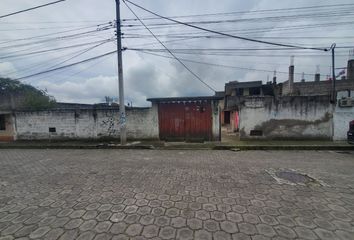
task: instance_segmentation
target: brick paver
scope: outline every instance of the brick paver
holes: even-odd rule
[[[354,239],[354,152],[312,151],[253,151],[243,152],[221,151],[206,151],[112,150],[0,150],[0,239],[206,239],[338,239]],[[307,174],[319,181],[315,184],[295,185],[277,182],[268,172],[279,169],[290,169]]]

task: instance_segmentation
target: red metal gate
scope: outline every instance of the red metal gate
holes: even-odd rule
[[[212,140],[212,115],[211,102],[206,100],[204,101],[182,102],[168,102],[164,103],[160,102],[158,106],[159,116],[159,122],[160,140],[208,140]]]

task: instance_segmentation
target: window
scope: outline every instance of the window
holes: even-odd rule
[[[6,129],[6,120],[5,115],[0,115],[0,131],[5,131]]]
[[[236,96],[243,96],[244,94],[244,89],[240,88],[241,89],[236,89]]]
[[[251,130],[250,132],[250,136],[262,136],[263,134],[264,133],[260,130]]]
[[[56,128],[54,127],[50,127],[49,130],[50,133],[56,133]]]
[[[253,96],[257,95],[261,95],[261,89],[258,87],[253,87],[255,88],[250,88],[249,91],[249,95]]]

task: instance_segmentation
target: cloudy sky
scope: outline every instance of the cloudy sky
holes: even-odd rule
[[[67,0],[55,5],[0,19],[0,76],[14,78],[46,90],[59,101],[66,102],[95,103],[104,101],[104,96],[118,97],[117,71],[117,58],[115,54],[59,70],[30,77],[27,76],[88,59],[116,50],[114,29],[111,23],[115,18],[115,0]],[[132,0],[137,4],[165,16],[173,17],[183,22],[234,35],[266,41],[308,47],[322,48],[329,47],[334,41],[339,47],[336,51],[336,67],[346,67],[350,47],[354,46],[354,3],[350,0],[250,0],[246,1],[236,0],[168,0]],[[323,81],[330,74],[331,58],[330,54],[322,51],[291,49],[279,49],[279,47],[230,38],[175,24],[163,19],[157,19],[149,13],[130,5],[133,10],[167,47],[196,74],[213,89],[220,91],[224,89],[224,84],[229,81],[250,81],[271,79],[276,69],[278,82],[286,81],[290,56],[295,55],[296,81],[300,81],[304,72],[306,81],[312,81],[318,65]],[[134,106],[147,106],[146,97],[160,97],[213,95],[212,91],[169,55],[164,49],[135,18],[127,7],[122,2],[121,7],[123,23],[123,46],[128,49],[123,52],[125,91],[125,103],[132,102]],[[1,0],[0,16],[5,14],[50,2],[46,0]]]

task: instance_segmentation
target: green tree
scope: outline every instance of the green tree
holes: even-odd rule
[[[28,84],[21,83],[20,81],[14,80],[7,78],[0,78],[0,95],[7,97],[11,97],[15,99],[15,108],[21,109],[22,108],[37,110],[42,109],[46,109],[55,107],[56,103],[54,97],[48,95],[47,92],[36,88]]]

